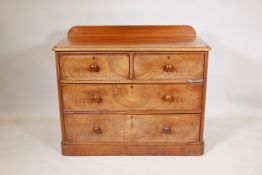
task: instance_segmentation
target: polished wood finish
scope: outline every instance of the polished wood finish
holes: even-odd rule
[[[125,135],[126,141],[134,143],[138,142],[143,143],[170,143],[168,142],[177,143],[193,143],[199,141],[199,137],[200,115],[198,114],[162,114],[158,115],[134,115],[128,116],[126,120],[125,131]]]
[[[190,26],[75,26],[69,30],[67,39],[57,44],[53,49],[56,53],[57,77],[62,135],[62,155],[202,155],[204,151],[204,143],[203,136],[207,75],[208,56],[209,46],[197,37],[194,29]]]
[[[149,110],[173,110],[174,112],[178,110],[190,111],[191,110],[201,110],[202,96],[202,84],[128,84],[130,85],[124,84],[81,84],[65,84],[61,86],[62,90],[63,106],[64,111],[116,111]]]
[[[74,42],[82,42],[86,44],[101,43],[107,44],[108,43],[112,44],[113,43],[122,43],[120,44],[126,43],[130,44],[131,43],[155,43],[155,40],[157,40],[157,43],[178,42],[178,41],[183,42],[187,42],[195,40],[196,34],[194,28],[190,26],[184,25],[179,25],[175,26],[75,26],[70,29],[68,33],[68,37],[69,41]]]
[[[92,52],[139,52],[186,52],[209,51],[210,49],[208,45],[203,41],[199,38],[197,38],[193,41],[187,42],[181,42],[161,43],[157,44],[157,40],[156,39],[154,44],[145,43],[145,44],[137,42],[131,43],[122,43],[124,44],[118,43],[107,43],[109,44],[101,43],[85,44],[85,42],[81,42],[81,40],[78,42],[72,42],[67,39],[65,39],[58,43],[53,49],[54,51],[69,52],[67,51],[82,52],[87,52],[85,51]]]
[[[156,26],[153,25],[149,26],[75,26],[70,29],[68,33],[68,37],[56,45],[53,49],[55,51],[92,51],[96,52],[103,51],[151,51],[172,51],[208,51],[210,48],[205,42],[200,39],[196,37],[196,33],[193,27],[189,26],[182,25],[160,26]]]
[[[95,114],[65,114],[65,127],[66,143],[74,143],[81,144],[94,142],[95,143],[104,142],[113,143],[111,142],[150,143],[166,143],[170,142],[175,143],[191,143],[198,142],[199,138],[200,120],[201,114],[172,114],[150,115],[129,115]]]
[[[135,54],[134,59],[134,75],[135,79],[142,80],[158,80],[179,79],[183,78],[190,79],[199,79],[203,78],[204,60],[204,53],[184,53],[156,54],[153,53],[149,54]]]
[[[60,61],[61,75],[61,79],[66,80],[114,80],[129,79],[129,54],[61,54]]]
[[[168,156],[172,155],[187,156],[199,156],[203,155],[204,149],[204,143],[202,142],[200,143],[194,144],[172,144],[174,143],[166,144],[163,143],[159,144],[127,144],[123,143],[109,144],[102,143],[102,144],[97,143],[93,144],[78,144],[62,143],[62,154],[68,156],[82,156],[86,155],[90,156],[94,156],[101,155],[99,156],[110,155],[133,155],[131,156],[138,155],[161,155]]]
[[[125,120],[124,120],[123,116],[119,115],[98,115],[92,114],[88,115],[82,114],[66,114],[65,117],[65,129],[66,141],[67,143],[98,142],[123,142],[124,140],[124,135],[125,133],[123,132],[125,128],[124,125]]]
[[[66,143],[72,143],[81,144],[95,142],[95,143],[104,142],[112,143],[113,142],[127,142],[134,143],[138,142],[143,143],[170,143],[168,142],[177,143],[187,143],[198,142],[199,138],[200,120],[201,114],[172,114],[150,115],[130,115],[86,114],[65,114],[65,127]]]
[[[56,51],[55,57],[56,61],[56,66],[57,82],[58,94],[59,104],[60,120],[61,129],[62,137],[62,143],[65,142],[64,121],[63,108],[63,104],[61,91],[60,78],[60,72],[59,59],[59,55]]]

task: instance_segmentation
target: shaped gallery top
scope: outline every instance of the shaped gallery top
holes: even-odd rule
[[[211,48],[203,41],[196,36],[195,28],[187,25],[153,25],[143,26],[139,26],[75,26],[71,28],[68,32],[67,38],[57,44],[53,49],[55,51],[111,51],[128,51],[130,52],[135,51],[207,51]]]

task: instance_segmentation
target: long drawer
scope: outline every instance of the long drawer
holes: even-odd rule
[[[196,112],[201,110],[202,92],[202,84],[62,84],[61,88],[63,103],[63,107],[64,111],[129,111],[135,110],[140,111],[153,110],[160,110],[164,111],[167,110],[174,111]]]
[[[102,142],[118,142],[147,143],[159,143],[166,142],[182,143],[195,142],[199,141],[200,125],[200,114],[172,114],[150,115],[121,115],[113,114],[115,115],[99,114],[65,114],[64,118],[65,122],[65,129],[66,141],[70,143],[82,143],[89,142],[87,143]]]

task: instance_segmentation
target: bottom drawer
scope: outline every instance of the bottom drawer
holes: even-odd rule
[[[65,132],[66,142],[73,143],[88,143],[111,142],[153,143],[157,142],[159,143],[163,142],[168,143],[166,142],[182,143],[195,142],[199,141],[200,127],[200,122],[201,114],[176,114],[142,115],[123,115],[115,114],[117,115],[109,114],[64,114],[65,128]]]

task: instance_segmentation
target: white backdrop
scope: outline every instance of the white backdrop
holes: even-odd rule
[[[138,0],[78,0],[74,1],[66,0],[1,0],[0,15],[0,117],[33,117],[58,116],[58,104],[54,56],[51,50],[54,44],[66,36],[66,32],[71,26],[79,24],[84,25],[111,25],[188,24],[194,26],[199,36],[203,39],[212,47],[209,64],[209,73],[207,95],[207,117],[240,117],[262,116],[262,33],[262,0],[219,0],[215,1],[205,0]]]

